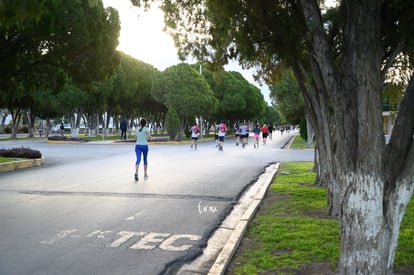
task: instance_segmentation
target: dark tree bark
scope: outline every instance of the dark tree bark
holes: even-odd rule
[[[382,52],[380,40],[380,18],[381,1],[345,1],[347,23],[344,32],[344,48],[342,62],[339,66],[334,60],[322,28],[320,13],[315,1],[301,1],[308,28],[309,53],[312,72],[319,95],[332,105],[334,117],[332,121],[334,126],[333,141],[329,146],[334,160],[334,177],[338,183],[332,182],[337,189],[333,189],[334,193],[339,190],[341,242],[340,274],[391,274],[398,238],[400,223],[413,192],[414,166],[413,162],[414,154],[413,142],[414,120],[413,79],[408,87],[398,115],[401,124],[395,127],[391,141],[386,150],[382,128],[382,93],[381,64]],[[318,140],[322,140],[320,135],[327,132],[317,132]],[[312,102],[312,109],[321,107]],[[317,116],[320,125],[321,117]]]

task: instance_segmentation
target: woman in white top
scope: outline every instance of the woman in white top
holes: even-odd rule
[[[147,159],[149,148],[148,143],[151,139],[150,131],[148,127],[146,126],[147,122],[143,117],[140,121],[140,127],[136,128],[135,136],[136,138],[136,143],[135,148],[136,158],[135,173],[134,175],[135,181],[138,181],[138,171],[141,160],[141,155],[143,156],[144,168],[144,179],[148,178],[147,170],[148,166],[148,162]]]
[[[197,150],[197,141],[199,133],[199,128],[197,124],[195,122],[193,126],[192,126],[190,130],[192,139],[191,147],[192,149],[194,145],[195,150]]]

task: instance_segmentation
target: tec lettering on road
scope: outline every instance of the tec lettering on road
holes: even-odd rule
[[[194,246],[195,242],[201,240],[201,236],[190,234],[173,234],[167,233],[147,232],[125,231],[121,231],[115,234],[115,238],[113,237],[114,232],[106,230],[96,230],[84,235],[78,234],[79,229],[70,229],[68,230],[63,230],[47,240],[40,241],[41,244],[46,244],[51,245],[66,238],[90,238],[103,239],[114,238],[113,242],[109,244],[109,247],[114,248],[124,247],[129,249],[140,250],[152,250],[158,248],[162,250],[175,252],[180,251],[185,251]]]

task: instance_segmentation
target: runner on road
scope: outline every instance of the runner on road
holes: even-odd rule
[[[197,141],[199,134],[199,128],[197,124],[195,122],[194,124],[191,128],[190,130],[192,139],[191,147],[192,149],[194,145],[194,149],[197,150]]]
[[[240,127],[240,135],[242,142],[242,146],[244,149],[247,143],[248,135],[248,129],[247,125],[243,122]]]
[[[264,124],[262,128],[262,132],[263,144],[266,145],[267,139],[269,132],[269,130],[267,124]]]
[[[259,124],[258,123],[254,129],[253,128],[254,142],[254,148],[259,148],[259,139],[261,131]]]
[[[138,173],[139,167],[141,160],[141,155],[143,156],[144,168],[144,179],[148,178],[147,170],[148,166],[148,162],[147,159],[149,148],[148,143],[151,139],[150,130],[146,125],[147,123],[146,119],[142,118],[140,121],[140,127],[137,127],[136,130],[135,136],[136,140],[135,151],[136,155],[135,172],[134,177],[135,181],[138,181]]]
[[[218,131],[219,147],[219,151],[223,151],[224,141],[227,130],[227,127],[223,120],[218,127]]]

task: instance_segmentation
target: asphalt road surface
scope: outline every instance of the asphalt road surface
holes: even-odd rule
[[[138,183],[133,180],[135,159],[134,144],[89,143],[85,144],[49,144],[42,140],[0,141],[0,148],[27,147],[41,151],[46,160],[44,166],[0,174],[0,274],[174,274],[181,265],[199,256],[213,232],[230,211],[239,197],[271,163],[296,160],[313,160],[313,150],[280,150],[291,136],[277,134],[266,144],[254,150],[252,137],[247,147],[236,146],[233,138],[227,139],[223,151],[217,151],[214,141],[201,142],[195,151],[188,144],[174,145],[150,145],[148,179],[144,180],[141,166]]]

